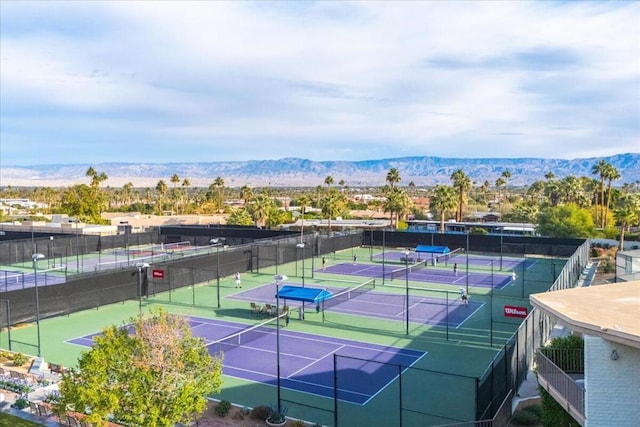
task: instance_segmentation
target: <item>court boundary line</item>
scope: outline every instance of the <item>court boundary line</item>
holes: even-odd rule
[[[305,332],[291,331],[291,333],[284,332],[284,336],[299,340],[308,340],[337,346],[339,347],[317,359],[297,354],[284,353],[293,358],[314,360],[314,363],[308,364],[304,369],[332,355],[337,351],[344,348],[362,349],[379,353],[390,353],[403,357],[414,359],[412,366],[429,352],[406,348],[341,338],[332,337]],[[199,322],[198,326],[220,326],[233,328],[232,324],[244,325],[238,331],[254,325],[189,315],[178,315],[188,320]],[[373,394],[364,393],[359,391],[340,388],[336,389],[350,395],[368,397],[363,403],[354,400],[338,399],[343,402],[361,406],[365,405],[375,396],[396,379],[396,374],[390,381]],[[101,334],[101,332],[94,332],[83,336],[69,339],[63,342],[73,345],[90,349],[93,346],[70,342],[74,340],[83,340],[93,344],[93,340],[85,337]],[[307,384],[323,389],[335,390],[335,385],[332,387],[325,385],[288,377],[283,377],[292,383]],[[255,371],[248,369],[231,366],[228,368],[243,372],[249,372],[269,378],[278,378],[271,373]],[[302,393],[322,398],[333,399],[333,397],[295,388],[280,386],[293,392]],[[272,384],[224,373],[222,374],[243,381],[274,387]],[[273,350],[248,346],[244,346],[244,348],[266,352],[274,353]],[[365,362],[386,365],[393,363],[371,360],[364,360]],[[207,340],[203,338],[207,347],[218,342],[214,340],[207,344]],[[274,332],[265,332],[265,335],[275,335]],[[317,337],[324,338],[318,341]],[[392,352],[389,348],[397,350]],[[347,341],[347,344],[339,341]],[[127,324],[122,326],[131,326]]]

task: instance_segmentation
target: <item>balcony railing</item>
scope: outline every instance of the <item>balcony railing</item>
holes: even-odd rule
[[[575,379],[557,365],[548,357],[544,353],[551,355],[548,349],[538,349],[536,353],[536,360],[538,379],[539,384],[581,425],[585,425],[584,405],[585,395],[585,391],[583,387],[577,383]],[[580,364],[580,362],[569,362],[575,359],[576,354],[569,353],[582,350],[564,350],[552,349],[554,352],[553,356],[558,356],[562,364],[574,370],[570,373],[584,373],[575,370]],[[561,356],[562,352],[567,353]],[[581,360],[585,359],[581,356]]]

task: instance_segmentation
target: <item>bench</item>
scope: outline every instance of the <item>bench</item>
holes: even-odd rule
[[[53,373],[61,374],[65,372],[67,370],[61,365],[53,363],[50,363],[48,364],[50,372]]]

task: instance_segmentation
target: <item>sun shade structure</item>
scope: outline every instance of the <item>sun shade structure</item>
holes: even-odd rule
[[[448,254],[450,251],[449,247],[444,246],[438,246],[422,245],[418,245],[415,249],[415,253]]]
[[[275,297],[281,299],[305,302],[314,303],[316,304],[331,298],[333,294],[326,290],[318,288],[294,286],[292,285],[286,285],[279,289],[279,290]]]

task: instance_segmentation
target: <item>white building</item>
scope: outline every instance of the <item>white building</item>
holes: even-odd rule
[[[640,281],[629,282],[570,289],[531,295],[530,300],[533,306],[550,316],[569,329],[584,336],[585,343],[584,356],[584,383],[575,380],[552,366],[538,354],[538,381],[582,426],[598,426],[635,427],[640,425]]]

